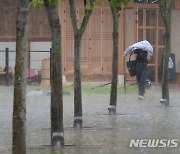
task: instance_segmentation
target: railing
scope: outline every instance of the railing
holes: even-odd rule
[[[45,70],[50,73],[50,67],[49,65],[47,69],[45,68],[43,68],[42,63],[43,60],[47,58],[49,58],[50,64],[51,66],[51,49],[48,51],[29,51],[28,56],[27,75],[26,73],[27,80],[27,84],[40,84],[42,80],[49,80],[49,84],[50,82],[50,75],[48,75],[48,78],[42,76],[42,72],[46,71]],[[9,48],[5,48],[5,50],[1,50],[0,53],[0,85],[8,85],[13,84],[15,68],[15,63],[16,51],[14,50],[9,50]]]

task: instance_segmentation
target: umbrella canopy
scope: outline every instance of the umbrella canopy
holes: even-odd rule
[[[137,49],[141,49],[147,51],[149,55],[151,55],[152,57],[153,53],[153,48],[151,44],[146,40],[145,40],[138,42],[130,46],[124,51],[124,55],[126,56],[131,53],[135,50]]]

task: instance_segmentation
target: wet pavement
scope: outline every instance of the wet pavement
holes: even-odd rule
[[[160,104],[161,94],[161,88],[153,85],[146,93],[146,100],[138,100],[137,94],[118,94],[117,103],[117,116],[109,116],[108,112],[109,100],[109,95],[83,95],[83,128],[81,131],[73,129],[73,110],[74,106],[73,101],[73,95],[64,95],[64,127],[65,147],[58,149],[50,149],[50,96],[42,91],[36,95],[33,91],[38,87],[27,87],[27,112],[27,154],[107,154],[180,154],[180,89],[170,89],[170,107],[165,107]],[[11,154],[12,134],[12,118],[13,96],[13,87],[8,87],[0,86],[0,154]],[[177,147],[156,147],[152,148],[148,147],[129,147],[131,139],[149,139],[166,140],[164,141],[175,139],[179,140]]]

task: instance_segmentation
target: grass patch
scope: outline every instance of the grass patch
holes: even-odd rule
[[[111,87],[110,85],[102,86],[104,87],[93,86],[89,84],[85,84],[87,85],[82,85],[82,94],[89,94],[87,95],[94,94],[100,94],[109,95],[111,91]],[[137,86],[135,85],[127,85],[126,89],[126,93],[128,93],[129,94],[133,94],[137,93],[138,89],[137,91]],[[73,94],[74,93],[74,89],[73,85],[64,85],[63,87],[63,91],[66,92]],[[118,90],[117,93],[119,94],[123,94],[125,93],[124,91],[124,87],[120,87],[120,89],[118,86]]]

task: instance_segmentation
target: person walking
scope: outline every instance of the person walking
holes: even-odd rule
[[[135,55],[136,54],[137,55],[136,58],[136,77],[138,84],[139,99],[143,100],[144,99],[146,98],[144,97],[145,91],[145,86],[148,75],[148,58],[147,60],[148,55],[147,51],[146,51],[142,49],[137,49],[133,51]]]
[[[151,44],[146,40],[144,40],[139,42],[138,42],[128,47],[124,52],[124,56],[127,56],[129,54],[136,54],[135,67],[135,73],[138,84],[139,99],[145,99],[144,95],[145,93],[145,88],[146,82],[148,75],[148,60],[153,54],[153,48]]]

